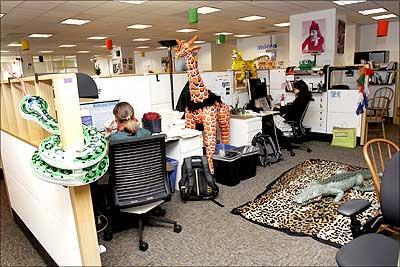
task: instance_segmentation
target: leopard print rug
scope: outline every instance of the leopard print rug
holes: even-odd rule
[[[231,213],[239,215],[250,221],[263,226],[279,230],[287,233],[291,235],[304,236],[310,236],[315,239],[322,242],[336,247],[340,247],[352,240],[350,225],[350,219],[339,214],[337,211],[339,205],[350,199],[365,199],[374,204],[358,218],[364,224],[367,218],[374,215],[377,210],[378,205],[376,196],[374,192],[366,192],[362,193],[352,189],[348,190],[340,202],[336,204],[331,196],[325,197],[318,201],[304,206],[295,203],[293,199],[304,188],[312,182],[317,181],[321,181],[336,173],[340,169],[348,171],[360,170],[362,168],[328,160],[310,159],[290,169],[284,173],[277,179],[267,186],[266,190],[259,195],[254,200],[233,209]]]

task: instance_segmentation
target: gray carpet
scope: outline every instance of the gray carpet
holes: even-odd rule
[[[170,227],[145,227],[144,238],[149,244],[149,249],[145,252],[139,251],[137,229],[130,229],[114,235],[114,239],[110,242],[100,241],[108,250],[101,255],[103,265],[135,266],[154,265],[186,265],[209,266],[236,265],[245,266],[252,265],[275,266],[279,265],[314,266],[330,266],[335,265],[336,248],[323,244],[308,237],[300,237],[290,236],[284,233],[257,225],[230,213],[231,209],[253,199],[264,190],[266,185],[272,181],[285,171],[306,159],[312,158],[338,161],[353,165],[366,167],[362,155],[362,147],[350,149],[331,147],[328,143],[318,142],[311,142],[307,144],[314,150],[310,154],[304,151],[296,151],[296,157],[291,157],[284,151],[285,160],[270,167],[257,169],[257,176],[242,182],[234,187],[220,186],[220,194],[218,200],[225,205],[224,209],[209,201],[181,203],[177,194],[174,195],[172,201],[164,205],[167,212],[167,217],[178,221],[183,227],[182,233],[176,234]],[[5,200],[4,182],[2,179],[1,186],[1,266],[20,265],[44,265],[43,261],[34,250],[10,217],[9,208]],[[389,128],[389,137],[398,143],[399,137],[399,128]]]

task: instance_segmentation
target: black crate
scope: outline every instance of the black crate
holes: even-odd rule
[[[239,160],[239,167],[240,165],[239,171],[239,175],[241,180],[245,180],[249,178],[254,177],[256,174],[257,162],[258,164],[259,160],[258,154],[254,154],[256,155],[253,155],[243,156],[243,154]]]
[[[235,153],[236,155],[230,158],[226,157],[221,157],[214,155],[213,157],[214,171],[214,175],[216,182],[225,185],[230,186],[234,186],[240,183],[241,178],[239,173],[240,169],[240,153]],[[232,150],[231,154],[234,153]]]

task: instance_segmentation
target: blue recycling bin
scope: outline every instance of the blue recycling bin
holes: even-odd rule
[[[169,172],[168,171],[168,176],[170,185],[171,193],[174,193],[175,191],[176,180],[178,164],[179,163],[178,160],[173,159],[168,157],[166,157],[166,162],[172,164],[173,168],[173,170]]]

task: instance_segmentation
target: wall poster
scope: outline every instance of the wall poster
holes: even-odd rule
[[[303,54],[312,53],[323,53],[325,48],[324,38],[326,31],[326,19],[316,19],[318,20],[303,21],[302,26],[302,50]]]
[[[338,25],[337,42],[337,53],[340,54],[344,54],[345,40],[345,31],[346,25],[345,21],[339,20],[338,21]]]

